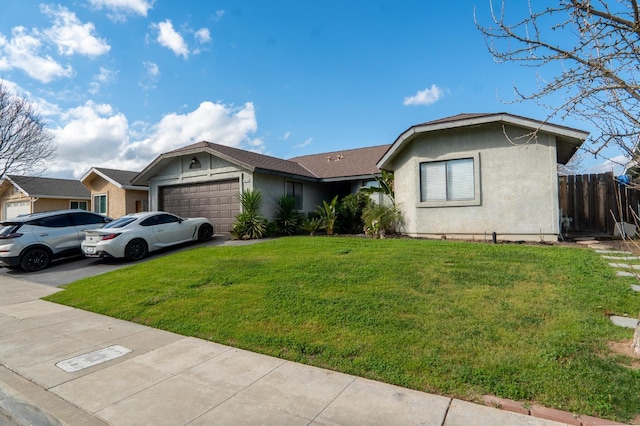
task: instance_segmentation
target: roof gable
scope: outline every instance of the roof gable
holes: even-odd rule
[[[133,179],[140,173],[138,172],[115,169],[93,167],[80,179],[83,184],[90,176],[94,174],[99,176],[116,186],[124,189],[147,190],[147,186],[135,185],[132,183]]]
[[[78,180],[39,177],[35,177],[12,175],[8,175],[7,179],[13,183],[17,188],[30,197],[55,198],[66,198],[89,199],[91,194],[88,189]]]
[[[282,174],[300,177],[300,178],[317,179],[315,175],[298,163],[245,150],[209,142],[205,141],[201,141],[160,155],[131,181],[135,184],[139,184],[148,181],[154,174],[154,170],[163,167],[174,158],[182,156],[193,155],[204,152],[223,159],[240,167],[252,172],[257,171]]]
[[[384,168],[406,144],[418,135],[430,132],[447,130],[493,123],[507,124],[533,131],[537,131],[554,135],[557,142],[557,162],[563,164],[569,161],[575,152],[588,136],[588,132],[565,126],[559,125],[502,112],[500,113],[466,113],[427,122],[412,126],[400,135],[377,163],[377,167]]]

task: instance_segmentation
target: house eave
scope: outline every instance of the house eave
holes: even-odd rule
[[[493,123],[501,123],[515,126],[531,130],[550,134],[554,135],[564,143],[574,146],[573,152],[579,148],[589,135],[588,132],[577,129],[504,113],[496,113],[447,121],[432,123],[426,123],[413,126],[408,129],[399,136],[379,161],[376,166],[382,170],[389,170],[389,163],[404,145],[418,135],[431,132],[461,128],[476,126]],[[571,157],[570,155],[566,161]]]

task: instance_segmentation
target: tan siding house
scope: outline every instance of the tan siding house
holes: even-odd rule
[[[131,184],[131,180],[139,173],[130,171],[102,168],[92,168],[81,178],[81,182],[90,192],[92,203],[92,211],[116,218],[132,213],[144,211],[148,211],[148,187],[135,185]]]
[[[60,209],[78,209],[89,210],[91,206],[89,190],[77,180],[8,175],[0,183],[0,219],[5,220],[20,215]]]

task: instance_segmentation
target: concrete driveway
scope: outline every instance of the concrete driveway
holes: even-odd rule
[[[41,271],[29,273],[25,272],[20,269],[16,269],[0,268],[0,277],[5,276],[35,283],[56,286],[63,285],[80,279],[97,275],[118,269],[138,263],[165,256],[181,251],[206,246],[215,246],[225,244],[229,239],[229,234],[216,234],[211,241],[204,243],[190,243],[164,250],[157,251],[149,254],[146,258],[136,262],[129,262],[122,259],[105,259],[85,258],[81,256],[63,259],[55,261],[47,268]]]

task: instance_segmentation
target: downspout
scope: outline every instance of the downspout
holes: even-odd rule
[[[28,213],[34,213],[34,205],[39,199],[39,197],[34,197],[36,198],[32,198],[31,201],[30,212]]]

